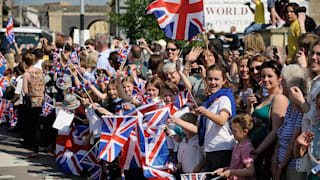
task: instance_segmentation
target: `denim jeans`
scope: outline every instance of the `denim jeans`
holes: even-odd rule
[[[245,35],[252,33],[252,32],[260,30],[266,28],[266,24],[258,24],[253,22],[253,23],[246,28],[244,32]]]

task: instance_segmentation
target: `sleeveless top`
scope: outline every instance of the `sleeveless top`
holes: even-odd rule
[[[30,76],[30,80],[28,83],[28,91],[31,98],[32,107],[42,107],[42,103],[44,100],[44,90],[45,84],[44,77],[41,70],[36,70],[38,71],[28,72]]]
[[[271,103],[268,104],[258,109],[254,109],[252,116],[254,120],[254,127],[251,132],[250,134],[250,138],[253,146],[255,147],[253,148],[257,148],[267,135],[268,133],[268,126],[269,114],[270,106],[273,104]]]

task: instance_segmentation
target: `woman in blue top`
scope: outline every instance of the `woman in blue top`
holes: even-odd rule
[[[306,173],[298,172],[296,170],[296,160],[293,156],[293,151],[294,143],[296,139],[301,132],[301,126],[303,115],[302,110],[296,102],[292,101],[292,96],[289,90],[291,87],[296,86],[303,92],[304,96],[308,93],[310,81],[309,75],[306,70],[297,64],[292,64],[285,67],[282,71],[282,86],[284,95],[288,97],[290,101],[284,120],[284,122],[278,130],[277,134],[278,140],[276,144],[274,153],[272,159],[272,170],[273,176],[277,179],[283,179],[298,180],[306,178]]]

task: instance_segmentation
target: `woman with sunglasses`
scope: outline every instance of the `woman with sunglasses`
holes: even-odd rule
[[[256,169],[257,179],[261,179],[270,178],[271,158],[273,151],[274,144],[277,136],[277,131],[281,125],[287,109],[288,103],[288,99],[282,94],[282,90],[280,86],[281,80],[281,72],[282,66],[277,62],[273,61],[264,62],[261,66],[261,80],[265,89],[268,91],[268,96],[266,96],[260,104],[254,108],[254,110],[249,112],[252,116],[254,120],[254,127],[250,134],[250,138],[255,149],[256,149],[255,154]],[[253,108],[253,104],[249,104],[252,110]]]
[[[174,41],[169,41],[167,44],[166,50],[166,54],[168,59],[164,60],[165,63],[170,63],[168,62],[175,63],[178,59],[179,61],[179,54],[180,50],[178,44]]]
[[[249,68],[249,72],[253,90],[253,94],[249,95],[248,96],[246,101],[247,103],[247,112],[251,115],[253,111],[255,106],[261,102],[262,97],[267,96],[268,92],[263,88],[263,85],[261,81],[261,65],[267,60],[265,56],[259,55],[257,55],[250,59],[248,63]]]

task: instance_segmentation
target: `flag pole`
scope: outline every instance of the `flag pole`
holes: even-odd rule
[[[97,146],[97,142],[98,144],[100,140],[98,140],[94,145],[85,155],[79,162],[80,163],[84,160],[93,149],[93,148]]]

